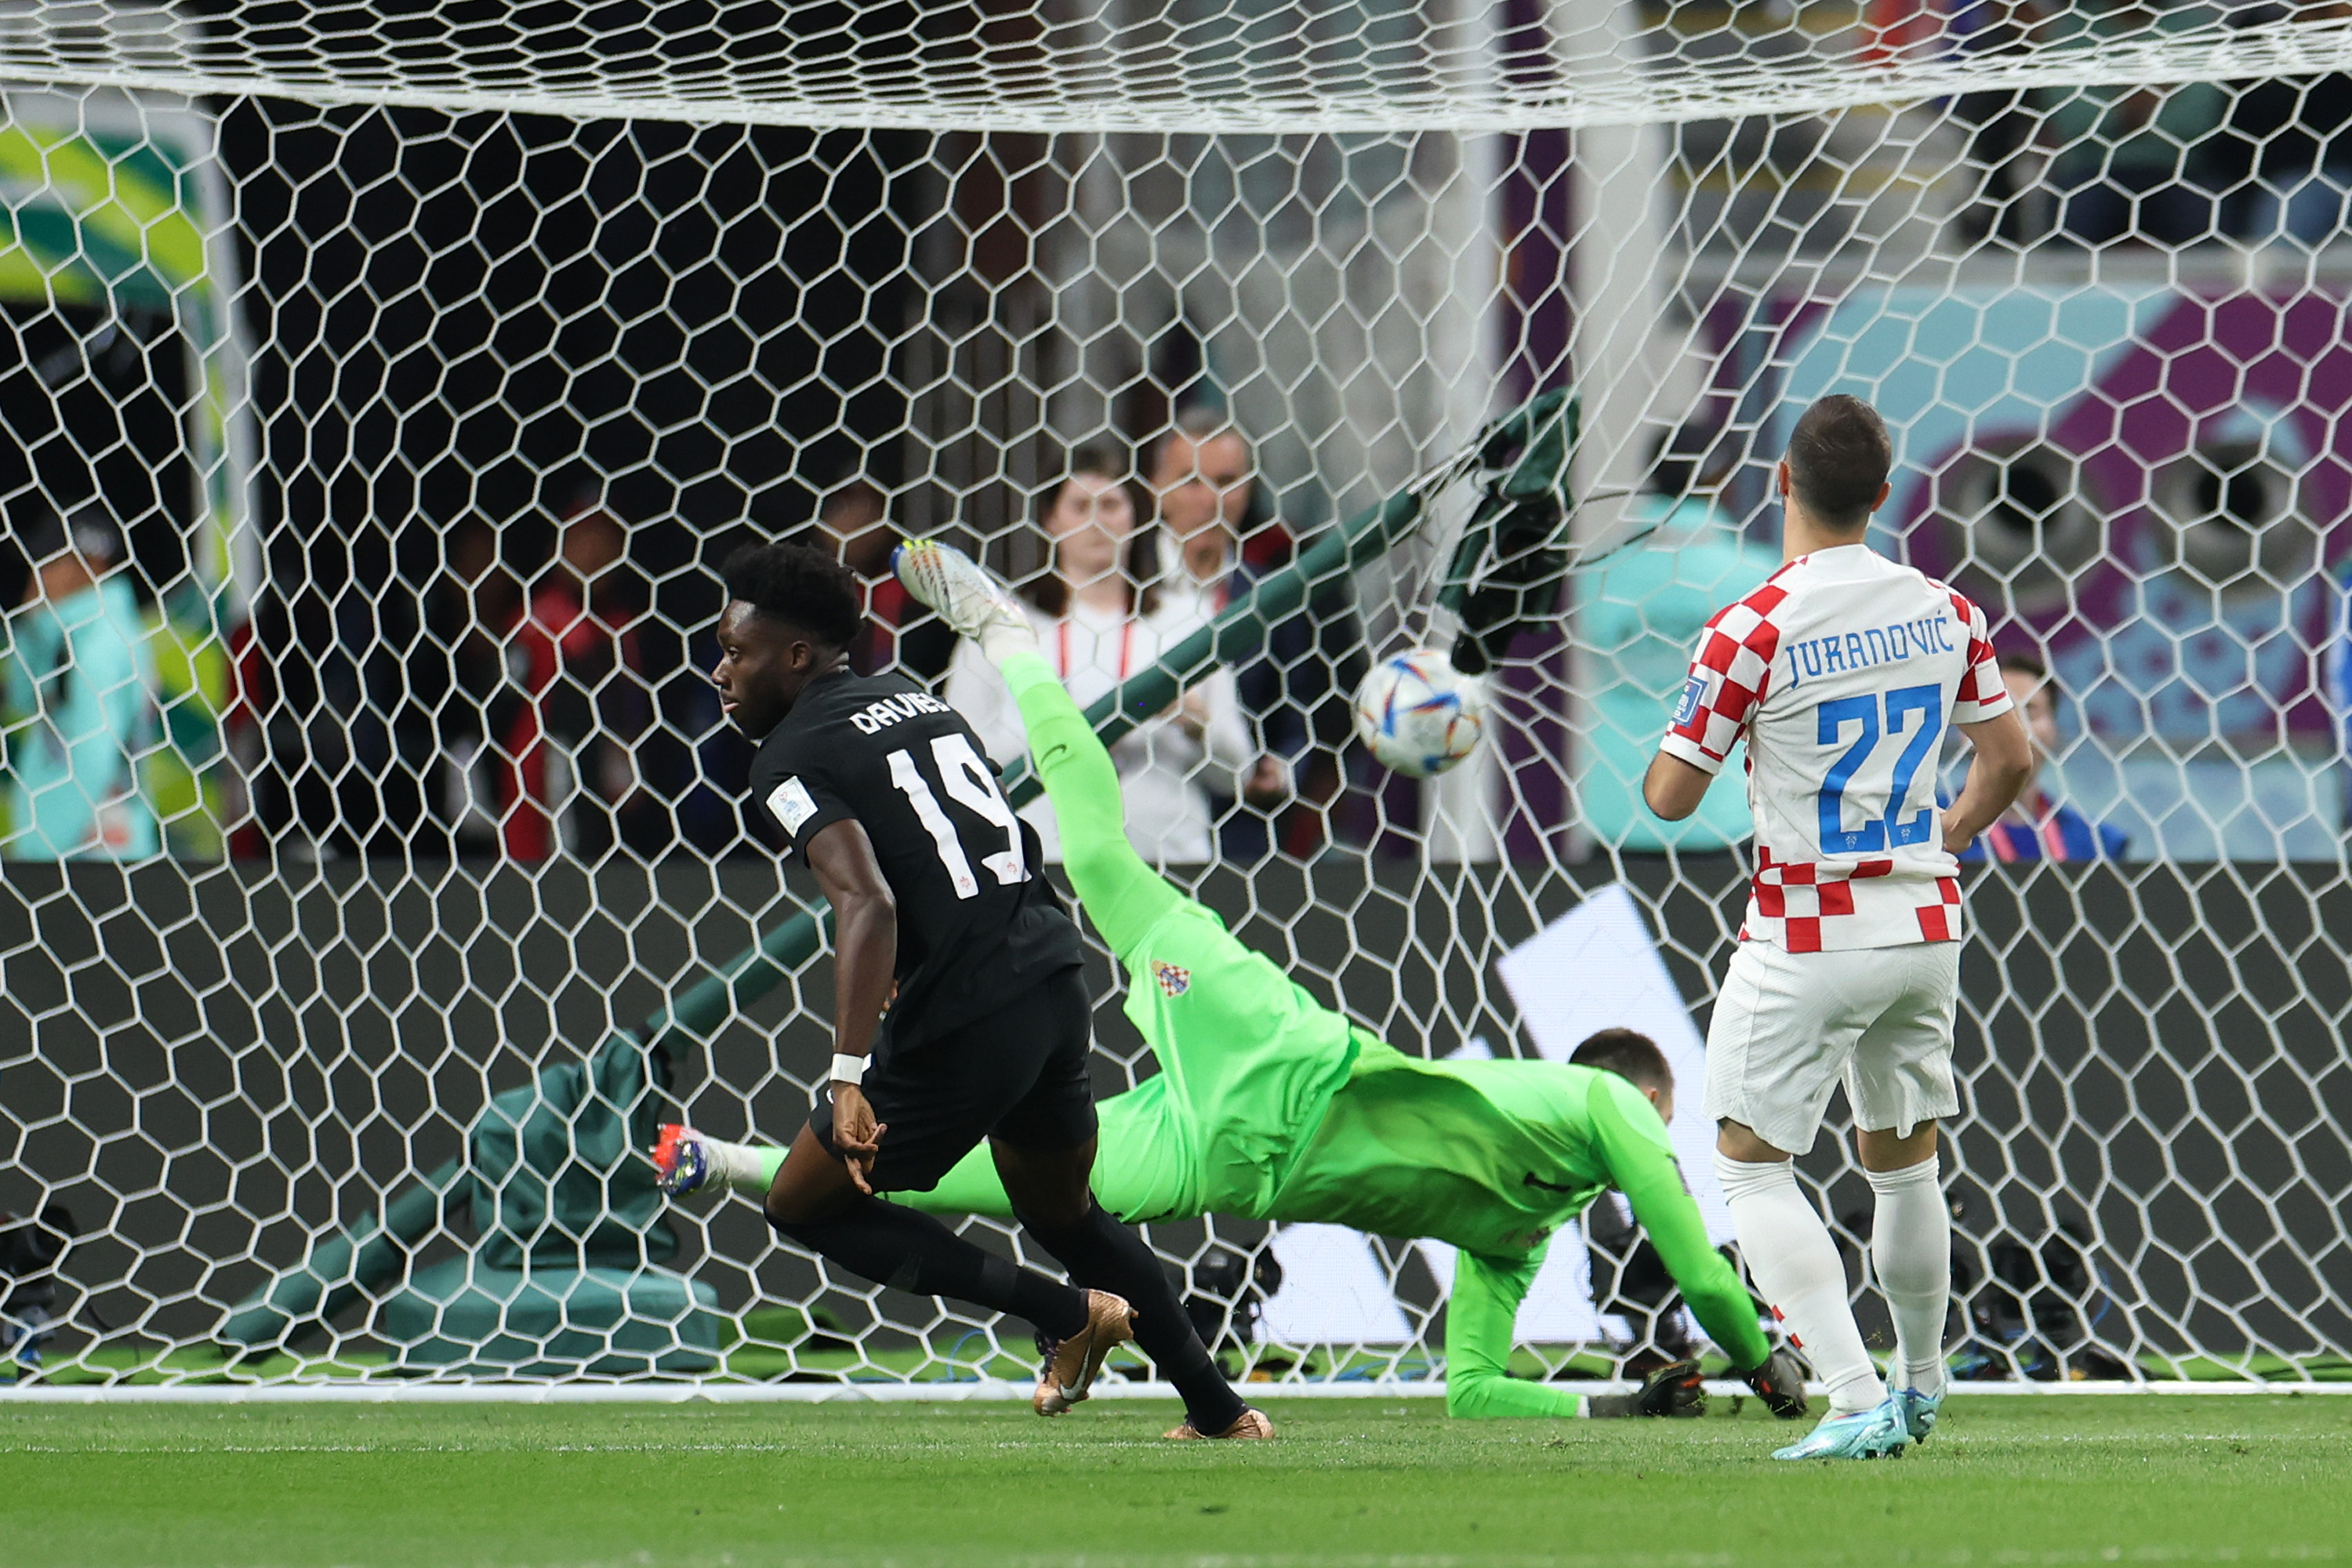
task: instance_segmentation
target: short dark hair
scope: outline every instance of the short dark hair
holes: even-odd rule
[[[1595,1032],[1580,1044],[1570,1055],[1570,1064],[1613,1072],[1641,1088],[1670,1091],[1674,1086],[1673,1071],[1663,1051],[1650,1037],[1627,1027],[1611,1027]]]
[[[2045,661],[2036,654],[2021,650],[2004,653],[1999,658],[1998,668],[2004,674],[2018,673],[2030,677],[2035,683],[2031,696],[2047,692],[2055,714],[2063,701],[2063,690],[2050,671]]]
[[[761,614],[795,626],[831,647],[845,647],[856,639],[863,621],[862,597],[850,570],[830,553],[796,542],[743,546],[728,558],[722,572],[730,599],[745,603]]]
[[[1788,447],[1791,487],[1804,509],[1822,523],[1839,531],[1860,531],[1865,524],[1893,467],[1892,442],[1883,419],[1868,403],[1849,395],[1834,394],[1817,400],[1800,416]]]
[[[1157,445],[1162,450],[1174,439],[1181,437],[1197,447],[1220,438],[1230,437],[1239,441],[1246,453],[1251,450],[1250,444],[1228,412],[1213,405],[1195,404],[1187,406],[1176,415]]]

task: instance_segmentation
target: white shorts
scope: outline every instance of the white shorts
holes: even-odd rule
[[[1857,1128],[1907,1135],[1920,1121],[1957,1115],[1958,1105],[1951,1062],[1960,942],[1925,942],[1865,950],[1794,954],[1765,942],[1741,943],[1729,964],[1708,1031],[1705,1113],[1710,1120],[1740,1121],[1774,1148],[1801,1155],[1811,1149],[1835,1085],[1842,1078]]]

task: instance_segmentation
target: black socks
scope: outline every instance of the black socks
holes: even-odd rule
[[[1190,1423],[1208,1436],[1225,1431],[1247,1408],[1216,1366],[1199,1338],[1160,1261],[1136,1233],[1121,1225],[1097,1204],[1090,1204],[1087,1216],[1070,1227],[1049,1227],[1016,1213],[1024,1229],[1067,1269],[1074,1282],[1121,1295],[1136,1311],[1136,1343],[1182,1397]]]
[[[1057,1283],[961,1238],[933,1216],[862,1195],[838,1216],[807,1225],[770,1222],[779,1235],[866,1279],[916,1294],[945,1297],[1024,1318],[1050,1337],[1062,1338],[1082,1331],[1087,1321],[1086,1299],[1077,1285]],[[1163,1267],[1142,1240],[1095,1204],[1085,1217],[1069,1227],[1045,1226],[1020,1215],[1024,1228],[1069,1271],[1073,1280],[1122,1296],[1136,1311],[1137,1344],[1182,1397],[1191,1425],[1206,1435],[1221,1433],[1239,1418],[1245,1407],[1202,1344]]]
[[[946,1297],[1022,1317],[1050,1336],[1066,1337],[1082,1331],[1088,1318],[1082,1290],[1021,1268],[954,1234],[935,1217],[863,1195],[833,1219],[807,1224],[770,1223],[780,1235],[866,1279],[916,1294]]]

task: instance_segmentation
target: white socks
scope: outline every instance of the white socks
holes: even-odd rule
[[[1823,1222],[1797,1185],[1791,1161],[1749,1163],[1716,1153],[1716,1168],[1750,1275],[1829,1392],[1832,1415],[1873,1408],[1887,1396],[1866,1352],[1849,1303],[1844,1266]]]
[[[775,1165],[781,1163],[772,1156],[781,1152],[754,1145],[723,1141],[705,1136],[700,1139],[713,1174],[720,1185],[759,1197],[772,1184]]]
[[[1889,1303],[1897,1336],[1896,1358],[1889,1372],[1895,1385],[1932,1395],[1944,1392],[1945,1373],[1942,1343],[1950,1298],[1950,1215],[1940,1188],[1938,1158],[1932,1153],[1927,1161],[1899,1171],[1865,1173],[1875,1197],[1871,1258],[1878,1282]]]

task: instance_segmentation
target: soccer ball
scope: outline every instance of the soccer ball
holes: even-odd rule
[[[1360,684],[1352,702],[1357,732],[1373,754],[1386,768],[1415,777],[1430,777],[1454,766],[1475,749],[1486,724],[1486,700],[1482,681],[1458,673],[1446,655],[1435,649],[1417,648],[1389,657],[1374,666]]]

